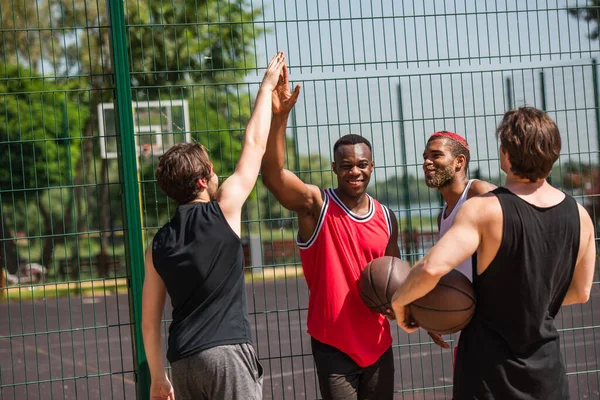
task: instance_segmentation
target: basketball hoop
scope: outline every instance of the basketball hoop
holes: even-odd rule
[[[175,99],[171,100],[143,101],[132,101],[135,147],[138,159],[151,160],[158,157],[175,144],[181,142],[191,142],[191,135],[188,102],[182,99]],[[98,108],[98,115],[100,146],[100,156],[105,159],[115,159],[119,157],[118,145],[119,135],[116,128],[116,117],[114,103],[99,103]]]

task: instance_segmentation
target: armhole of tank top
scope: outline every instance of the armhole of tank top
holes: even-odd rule
[[[310,238],[306,242],[302,243],[299,237],[299,232],[297,233],[296,238],[296,242],[300,249],[304,250],[309,248],[315,241],[319,233],[324,222],[330,199],[329,200],[329,195],[325,189],[324,194],[324,199],[320,214],[314,231]]]
[[[381,204],[380,204],[383,210],[387,225],[388,229],[388,238],[391,238],[392,232],[392,223],[391,219],[390,214],[391,211],[385,205]]]
[[[469,193],[473,183],[474,181],[475,183],[476,179],[470,179],[467,184],[466,191],[465,195],[464,200],[465,201],[469,199]]]
[[[444,201],[441,211],[439,222],[438,230],[441,230],[443,224],[447,218],[445,218],[445,214],[447,207],[447,203]]]
[[[577,202],[574,197],[570,196],[566,193],[565,194],[566,198],[569,198],[569,202],[574,205],[573,206],[576,212],[577,218],[577,228],[576,233],[577,237],[575,253],[575,259],[571,268],[570,275],[570,282],[572,280],[579,255],[579,245],[581,241],[581,219],[579,207]],[[595,237],[594,240],[595,242]]]
[[[241,242],[241,238],[233,229],[229,223],[222,210],[219,203],[216,201],[211,201],[211,202],[217,213],[226,225],[229,231],[235,238]]]
[[[499,254],[501,254],[504,246],[506,242],[505,238],[507,215],[505,208],[505,204],[501,200],[499,194],[504,192],[497,190],[502,188],[498,186],[498,188],[490,192],[495,195],[499,203],[502,213],[502,233],[499,247],[497,252],[492,259],[484,271],[480,274],[477,273],[478,265],[477,252],[474,254],[475,258],[473,261],[474,266],[472,279],[474,284],[476,278],[479,281],[489,274],[488,272],[493,265],[497,258]]]

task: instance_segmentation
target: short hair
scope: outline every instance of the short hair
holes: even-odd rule
[[[453,132],[445,131],[439,131],[432,134],[428,140],[427,144],[434,140],[441,139],[447,139],[447,144],[450,149],[451,155],[455,158],[459,155],[463,155],[466,159],[467,168],[470,160],[470,148],[465,138],[460,135]]]
[[[158,186],[171,198],[180,205],[188,203],[196,198],[201,189],[197,184],[198,179],[207,178],[211,175],[212,167],[207,151],[201,144],[195,143],[178,143],[165,152],[159,159],[159,164],[156,170],[156,177]]]
[[[348,145],[365,144],[369,149],[372,153],[372,148],[371,143],[367,139],[362,136],[355,134],[346,134],[338,139],[335,143],[333,149],[334,157],[339,147],[344,145]]]
[[[560,155],[561,145],[561,138],[558,128],[553,120],[544,112],[536,108],[523,106],[517,109],[506,112],[497,129],[497,136],[501,143],[501,147],[507,154],[511,164],[511,171],[517,176],[528,179],[532,182],[546,178],[550,175],[553,165]]]

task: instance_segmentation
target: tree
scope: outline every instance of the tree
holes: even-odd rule
[[[62,84],[45,82],[40,76],[25,68],[12,65],[0,64],[0,72],[1,76],[20,77],[22,79],[10,79],[0,82],[0,90],[3,100],[0,104],[0,184],[2,209],[22,209],[30,202],[37,202],[42,208],[38,193],[57,186],[67,186],[73,173],[72,162],[80,158],[80,140],[83,121],[87,120],[87,109],[80,107],[80,100],[73,83]],[[22,226],[26,221],[20,221],[16,215],[9,222],[9,216],[4,212],[0,211],[3,227],[0,239],[14,237],[17,229],[27,230],[30,226]],[[18,266],[17,254],[13,241],[6,241],[6,246],[0,249],[9,270],[14,271]],[[52,235],[52,224],[44,224],[44,234]],[[14,232],[8,230],[12,225]]]
[[[588,6],[581,6],[570,8],[568,9],[568,13],[589,23],[591,22],[595,22],[595,26],[589,34],[590,39],[597,40],[600,34],[599,30],[600,16],[600,0],[588,0]]]
[[[245,126],[249,113],[249,101],[239,100],[237,87],[230,83],[240,80],[248,70],[254,67],[253,43],[263,31],[252,24],[260,11],[251,7],[252,2],[245,0],[185,0],[181,2],[125,2],[131,83],[134,88],[133,99],[142,101],[175,98],[192,98],[192,107],[196,113],[192,129],[199,140],[204,143],[203,132],[209,132],[212,142],[220,145],[209,147],[212,158],[219,161],[224,167],[220,173],[227,174],[239,155],[239,147],[235,128],[215,128],[213,115],[220,124],[231,117],[229,105],[237,105],[239,117],[233,125]],[[45,75],[72,77],[88,85],[89,118],[85,119],[81,146],[83,155],[75,166],[75,207],[79,209],[78,232],[84,232],[89,223],[85,218],[81,187],[84,182],[94,182],[92,163],[99,157],[94,153],[95,129],[98,123],[97,107],[99,103],[112,101],[114,85],[111,75],[114,71],[110,56],[110,24],[105,1],[90,3],[83,0],[41,0],[34,4],[24,1],[0,0],[3,45],[6,59],[14,53],[14,60],[38,70],[45,68]],[[102,159],[100,176],[101,199],[109,199],[108,162]],[[115,217],[107,211],[106,201],[99,201],[101,231],[106,231]],[[194,95],[208,85],[215,95],[205,98]],[[211,121],[203,131],[198,121]],[[104,235],[101,252],[109,246]]]

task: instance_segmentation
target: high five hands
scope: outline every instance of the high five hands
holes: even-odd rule
[[[261,87],[270,90],[275,91],[281,80],[283,72],[282,68],[285,68],[286,58],[285,54],[282,52],[278,52],[271,60],[268,65],[264,76],[262,82]]]
[[[287,65],[284,64],[278,82],[273,91],[272,102],[272,110],[274,114],[280,114],[287,115],[295,104],[300,93],[301,84],[296,85],[293,92],[290,91],[289,79]]]

